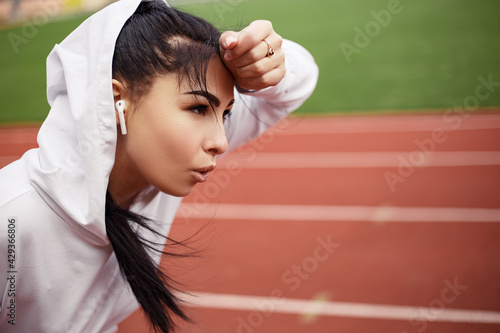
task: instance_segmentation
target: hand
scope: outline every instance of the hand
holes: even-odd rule
[[[230,31],[224,32],[220,38],[220,48],[221,56],[226,66],[232,73],[237,83],[241,88],[249,90],[258,90],[277,85],[282,80],[286,73],[285,62],[285,56],[281,48],[283,39],[274,31],[271,22],[267,21],[259,20],[251,23],[249,26],[238,32]],[[265,40],[274,48],[274,55],[268,55],[269,47]]]

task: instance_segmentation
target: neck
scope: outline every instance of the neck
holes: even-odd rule
[[[123,142],[124,138],[120,135],[118,138],[115,156],[115,162],[110,175],[108,189],[113,199],[117,205],[125,209],[128,209],[136,196],[143,188],[147,186],[147,182],[143,178],[136,176],[138,175],[137,171],[133,166],[128,157],[124,148]]]

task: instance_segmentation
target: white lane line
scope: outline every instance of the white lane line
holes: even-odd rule
[[[208,219],[237,220],[258,220],[313,221],[338,221],[387,222],[500,222],[500,209],[466,208],[420,207],[365,206],[331,206],[309,205],[295,205],[217,204],[191,203],[183,202],[177,213],[177,217],[187,219]]]
[[[438,309],[421,307],[342,302],[325,301],[318,305],[314,301],[295,299],[240,295],[190,292],[190,295],[182,294],[181,298],[186,301],[188,306],[232,310],[254,311],[268,314],[271,313],[303,314],[313,307],[316,311],[315,315],[328,316],[397,320],[422,320],[442,322],[482,323],[495,324],[500,323],[500,312],[478,310]]]
[[[255,169],[332,168],[391,168],[403,166],[420,167],[443,167],[466,166],[485,166],[500,165],[500,151],[486,151],[426,152],[419,150],[411,152],[317,152],[267,153],[263,152],[252,154],[241,152],[230,153],[219,161],[219,167],[223,168],[230,167],[239,167]]]
[[[277,125],[277,129],[274,132],[279,135],[304,135],[327,134],[349,134],[382,133],[421,132],[430,132],[441,129],[447,131],[478,130],[500,129],[500,114],[496,114],[472,115],[466,119],[456,115],[447,115],[437,114],[435,115],[405,115],[389,116],[385,115],[371,116],[360,116],[342,117],[336,116],[316,118],[314,117],[289,117]]]

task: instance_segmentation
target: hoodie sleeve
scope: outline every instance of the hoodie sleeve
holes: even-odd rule
[[[226,122],[226,130],[229,146],[228,151],[232,150],[260,135],[266,130],[284,118],[290,113],[299,108],[312,93],[315,88],[319,74],[319,70],[311,54],[305,48],[294,42],[284,39],[282,48],[285,53],[286,75],[278,85],[261,90],[252,92],[241,93],[235,90],[235,106],[232,117]]]

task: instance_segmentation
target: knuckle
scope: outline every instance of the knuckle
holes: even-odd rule
[[[253,71],[258,75],[263,75],[261,74],[265,73],[265,65],[260,62],[258,62],[253,64]]]
[[[261,40],[258,36],[257,34],[252,34],[249,36],[250,42],[251,40],[252,45],[258,45],[261,41]]]
[[[274,79],[269,75],[270,76],[263,76],[261,79],[261,84],[264,86],[272,86],[276,84]]]
[[[266,32],[268,36],[269,35],[273,32],[273,26],[271,21],[267,20],[254,20],[251,25],[253,25],[253,26],[261,31]]]
[[[260,56],[258,50],[255,48],[248,52],[248,60],[253,63],[257,62],[260,58]]]
[[[276,40],[275,42],[276,46],[281,48],[281,47],[283,43],[283,39],[280,35],[276,34]]]
[[[272,22],[268,20],[264,20],[260,19],[262,20],[256,20],[255,23],[261,25],[265,26],[266,27],[272,27]]]

